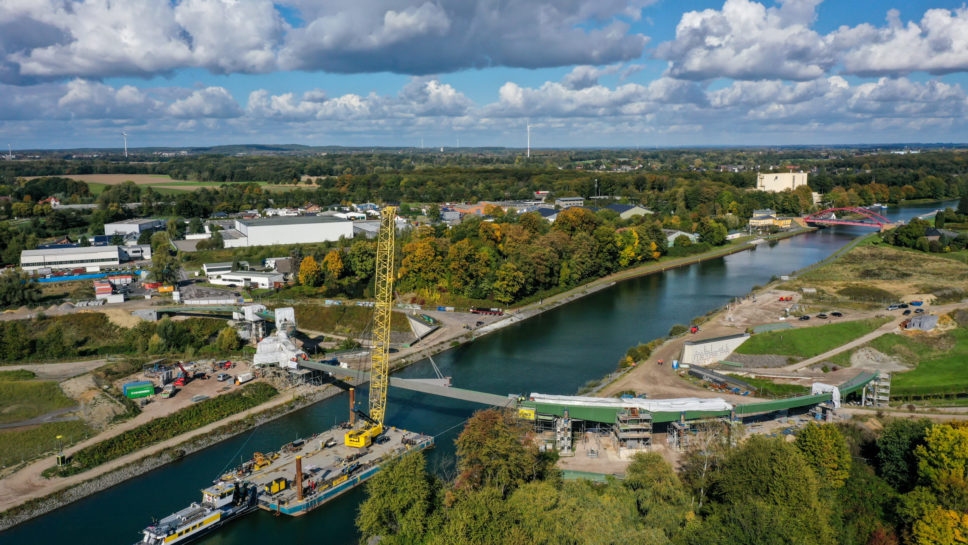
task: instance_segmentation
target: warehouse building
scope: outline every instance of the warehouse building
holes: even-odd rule
[[[105,236],[121,235],[120,236],[132,235],[136,236],[145,231],[161,230],[166,228],[166,221],[161,219],[139,218],[135,218],[114,222],[104,224]]]
[[[808,174],[804,172],[790,172],[786,173],[758,173],[757,180],[756,189],[761,191],[774,192],[780,192],[786,190],[794,190],[801,186],[806,186],[808,183]]]
[[[208,281],[215,284],[239,287],[267,288],[280,287],[284,284],[285,280],[284,275],[280,273],[270,272],[242,271],[235,271],[231,272],[218,273],[208,276]]]
[[[300,216],[296,217],[278,217],[235,221],[235,229],[223,233],[226,247],[260,246],[325,242],[338,240],[342,238],[353,238],[354,233],[353,222],[348,220],[331,216]],[[232,231],[238,232],[237,238]]]
[[[21,268],[25,271],[33,271],[44,268],[57,269],[69,269],[82,268],[89,272],[97,272],[106,267],[117,267],[121,262],[121,253],[118,246],[93,246],[89,247],[74,247],[25,250],[21,252]]]

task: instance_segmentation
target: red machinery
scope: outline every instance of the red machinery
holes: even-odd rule
[[[181,374],[177,378],[174,383],[177,386],[185,386],[185,384],[191,380],[191,376],[183,366],[180,361],[175,363],[179,368],[181,370]]]

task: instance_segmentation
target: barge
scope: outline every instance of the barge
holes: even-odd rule
[[[434,447],[433,437],[392,427],[386,428],[369,446],[362,448],[346,446],[344,438],[347,431],[354,429],[350,424],[344,424],[324,432],[288,443],[275,452],[254,454],[252,458],[222,476],[211,486],[202,491],[203,499],[158,521],[142,530],[141,545],[170,545],[187,543],[200,538],[231,521],[259,509],[290,516],[301,516],[367,481],[379,472],[385,464],[409,453]]]

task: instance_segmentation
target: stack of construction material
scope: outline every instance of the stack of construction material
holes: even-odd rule
[[[95,294],[96,298],[100,299],[108,297],[112,294],[112,288],[111,283],[107,281],[96,280],[92,283],[94,284]]]

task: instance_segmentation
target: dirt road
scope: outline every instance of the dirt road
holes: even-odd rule
[[[105,359],[95,359],[70,362],[39,364],[17,364],[0,366],[0,371],[5,370],[16,370],[20,369],[32,371],[41,379],[60,380],[66,379],[86,373],[106,364],[109,361]]]
[[[54,455],[34,462],[12,475],[0,480],[0,512],[21,504],[32,499],[45,496],[103,474],[129,463],[209,433],[226,424],[244,419],[246,417],[289,402],[308,390],[301,387],[286,392],[264,404],[236,414],[232,416],[114,460],[82,473],[68,477],[46,479],[41,476],[41,472],[57,463]],[[78,444],[65,451],[68,455],[84,447],[142,424],[132,419],[110,430],[110,435],[102,434]]]

